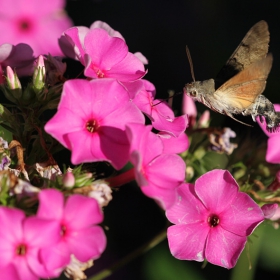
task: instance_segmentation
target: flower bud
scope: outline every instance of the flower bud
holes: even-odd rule
[[[62,181],[64,187],[66,188],[70,188],[74,187],[75,183],[75,178],[73,173],[68,171],[67,170],[66,174],[64,174]]]
[[[209,127],[210,119],[210,112],[209,110],[205,110],[201,116],[198,121],[198,127],[202,128],[206,128]]]
[[[35,69],[33,75],[33,85],[35,90],[39,91],[43,89],[45,85],[46,73],[44,61],[44,59],[42,55],[41,54],[36,62],[36,64]]]
[[[13,90],[17,89],[21,89],[22,87],[17,75],[14,72],[10,66],[7,66],[6,70],[7,74],[6,81],[7,79],[7,84],[8,88]]]

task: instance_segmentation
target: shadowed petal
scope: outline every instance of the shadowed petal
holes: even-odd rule
[[[171,209],[166,210],[166,215],[169,221],[175,224],[184,224],[201,223],[205,222],[208,213],[204,206],[196,195],[194,191],[194,184],[183,183],[178,187],[177,192],[178,199]]]

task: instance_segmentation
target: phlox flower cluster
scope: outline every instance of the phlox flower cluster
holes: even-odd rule
[[[4,229],[0,234],[0,256],[1,262],[0,266],[1,276],[5,275],[6,279],[20,280],[26,279],[35,280],[41,278],[57,277],[66,266],[70,264],[70,259],[71,255],[83,262],[98,258],[105,248],[106,242],[106,238],[102,229],[97,224],[103,221],[103,215],[99,206],[96,200],[79,195],[72,195],[64,203],[64,198],[61,192],[53,189],[43,190],[39,193],[39,207],[36,216],[32,216],[26,217],[22,210],[0,206],[0,221]]]
[[[144,114],[150,119],[153,127],[162,134],[180,143],[184,142],[182,151],[187,148],[188,140],[184,132],[188,123],[187,114],[176,118],[168,104],[155,99],[155,86],[147,80],[141,79],[145,74],[144,64],[138,57],[144,57],[129,52],[125,41],[121,35],[102,22],[96,22],[90,28],[82,27],[74,27],[65,31],[60,40],[60,44],[66,55],[78,60],[85,66],[84,74],[89,80],[76,79],[65,82],[57,113],[45,126],[45,130],[72,152],[71,159],[73,165],[86,162],[107,161],[116,169],[121,169],[129,160],[137,168],[133,169],[144,176],[145,180],[138,181],[140,187],[145,194],[159,201],[164,209],[169,206],[175,201],[175,189],[184,179],[185,165],[181,158],[174,153],[163,156],[163,143],[160,137],[151,132],[151,128],[146,129]],[[154,179],[147,170],[147,164],[151,170],[156,169]],[[158,181],[164,175],[166,183],[162,186],[163,181]],[[136,145],[142,140],[142,148]],[[138,153],[138,160],[135,160],[135,153]],[[162,161],[159,166],[160,159],[164,157]],[[151,136],[146,136],[147,132]],[[168,164],[162,168],[166,162]]]
[[[0,275],[7,275],[6,279],[20,280],[58,277],[63,270],[70,271],[79,263],[84,264],[99,258],[106,246],[106,237],[100,224],[103,220],[103,209],[112,199],[112,188],[117,188],[135,179],[144,195],[155,200],[165,213],[168,220],[173,224],[167,230],[167,237],[171,254],[176,258],[183,260],[207,261],[213,264],[227,268],[234,267],[247,242],[247,238],[264,219],[279,217],[278,204],[266,204],[261,207],[247,194],[240,191],[237,183],[229,171],[223,169],[205,170],[201,159],[209,152],[201,148],[193,158],[185,156],[194,138],[188,137],[185,131],[194,129],[208,133],[211,151],[230,155],[237,146],[229,141],[237,135],[229,127],[218,130],[208,129],[210,118],[208,109],[197,119],[196,105],[191,98],[184,96],[182,115],[176,116],[166,101],[156,99],[156,87],[145,78],[147,59],[141,52],[131,53],[123,36],[104,22],[96,21],[89,27],[71,27],[71,21],[63,12],[64,0],[51,0],[52,4],[41,0],[15,0],[18,9],[12,9],[7,0],[0,0],[0,31],[5,29],[0,38],[0,76],[6,75],[0,82],[5,97],[20,108],[16,118],[11,111],[0,104],[1,121],[17,136],[9,143],[0,136],[0,180],[3,184],[3,191],[6,196],[3,204],[8,205],[10,197],[16,197],[15,202],[24,205],[26,211],[0,205],[0,221],[3,228],[0,232]],[[82,171],[82,164],[105,161],[121,174],[114,177],[96,180],[93,173]],[[83,77],[66,80],[63,76],[67,66],[61,59],[53,56],[62,54],[83,64]],[[71,150],[71,162],[76,168],[61,172],[51,153],[63,148]],[[279,163],[278,133],[264,132],[269,136],[266,160],[272,163]],[[205,174],[195,177],[194,183],[186,183],[186,162],[191,164],[196,155],[200,163],[195,168]],[[32,75],[32,82],[24,90],[18,77]],[[54,115],[46,121],[41,118],[48,109],[56,109]],[[271,189],[279,188],[279,177]],[[261,127],[265,130],[266,124],[258,120]],[[24,161],[25,150],[27,154],[28,166]],[[18,163],[13,169],[13,156]],[[190,165],[190,169],[194,174],[194,168]],[[276,110],[280,109],[279,105],[275,105]],[[22,120],[25,125],[18,124]]]

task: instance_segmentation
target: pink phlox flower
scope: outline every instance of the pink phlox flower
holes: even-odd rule
[[[108,161],[117,169],[121,169],[127,162],[129,158],[129,143],[126,136],[125,129],[125,125],[131,122],[144,124],[144,116],[136,106],[131,102],[127,91],[118,81],[111,79],[98,79],[90,81],[77,79],[68,81],[64,85],[61,98],[57,112],[52,119],[46,123],[45,130],[67,148],[72,151],[71,160],[73,164],[77,164],[85,162],[104,161]]]
[[[1,11],[0,14],[0,29],[1,37],[0,44],[9,42],[11,44],[25,43],[31,46],[36,56],[43,54],[62,55],[61,51],[58,44],[58,39],[62,32],[71,26],[72,26],[72,22],[63,10],[65,4],[65,0],[53,0],[49,1],[39,0],[16,0],[12,1],[6,0],[0,0]]]
[[[267,146],[266,157],[266,161],[270,163],[274,163],[275,164],[280,163],[280,147],[279,143],[280,139],[280,131],[271,132],[267,131],[266,126],[266,122],[264,118],[263,119],[261,122],[260,117],[257,117],[256,119],[258,123],[264,132],[268,137]],[[276,112],[280,112],[280,104],[274,104],[274,107]]]
[[[93,78],[115,78],[124,82],[137,80],[143,77],[146,73],[142,62],[133,54],[128,51],[128,47],[122,38],[110,36],[106,30],[99,28],[89,29],[85,27],[74,27],[65,31],[60,40],[60,45],[65,54],[80,61],[85,67],[84,73],[86,77]]]
[[[84,53],[83,48],[81,42],[83,42],[86,35],[89,31],[96,28],[105,30],[111,37],[117,37],[125,40],[121,33],[115,30],[111,27],[105,22],[100,21],[96,21],[91,24],[90,28],[83,26],[79,26],[68,30],[60,37],[59,41],[61,48],[65,54],[67,56],[80,61],[84,66],[83,57]],[[133,53],[144,65],[148,64],[147,58],[140,52]],[[74,47],[76,42],[78,47]]]
[[[182,153],[188,149],[190,143],[189,142],[188,136],[184,133],[181,134],[177,137],[171,136],[170,134],[162,132],[160,132],[156,135],[159,137],[160,137],[163,143],[164,148],[163,153],[176,154]]]
[[[20,43],[22,44],[14,45],[16,46],[9,44],[4,44],[0,46],[0,65],[2,72],[0,77],[2,80],[2,84],[4,80],[4,77],[2,77],[4,69],[8,66],[9,66],[16,72],[18,76],[27,76],[32,74],[33,73],[34,65],[33,65],[35,58],[33,55],[33,51],[31,47],[29,45]]]
[[[273,220],[278,220],[280,217],[280,209],[277,203],[273,203],[275,204],[266,204],[261,207],[262,210],[264,214],[265,219],[269,219],[275,221]]]
[[[188,125],[188,116],[184,115],[177,117],[175,117],[174,113],[168,104],[164,101],[154,99],[156,94],[155,87],[153,84],[146,80],[141,80],[131,83],[123,83],[128,90],[133,101],[137,106],[151,121],[153,127],[158,130],[167,133],[171,134],[173,136],[177,137],[185,131]]]
[[[46,278],[54,276],[53,271],[47,271],[41,262],[40,254],[40,250],[53,245],[57,243],[60,237],[60,228],[57,222],[47,220],[36,217],[30,217],[26,218],[24,212],[14,208],[0,207],[0,220],[3,228],[0,232],[0,275],[5,275],[5,279],[9,279],[10,275],[15,275],[15,269],[19,277],[10,279],[33,280],[37,280],[40,278]],[[9,274],[3,274],[4,272]]]
[[[79,195],[71,195],[65,202],[62,193],[54,189],[47,189],[41,191],[39,195],[39,206],[37,216],[48,220],[55,221],[60,227],[60,238],[58,243],[41,250],[41,258],[44,263],[47,270],[50,271],[57,271],[58,275],[64,267],[70,263],[70,257],[72,253],[80,262],[86,262],[90,260],[99,258],[106,246],[106,237],[101,227],[96,225],[103,221],[103,214],[96,200],[94,199]]]
[[[230,173],[226,170],[213,170],[202,175],[194,184],[183,184],[177,189],[178,193],[177,201],[171,208],[166,211],[166,215],[169,221],[176,225],[168,227],[167,236],[171,253],[174,257],[183,260],[189,260],[202,261],[206,259],[213,264],[228,268],[234,267],[245,245],[247,238],[260,223],[264,220],[264,216],[260,207],[245,193],[239,192],[239,188],[236,182]]]
[[[163,154],[163,144],[161,140],[158,136],[151,132],[152,127],[138,124],[129,124],[127,127],[127,134],[131,144],[130,153],[130,160],[134,167],[136,180],[142,191],[146,195],[157,200],[164,209],[166,209],[174,203],[176,198],[176,194],[175,189],[185,180],[185,164],[182,158],[174,154]]]

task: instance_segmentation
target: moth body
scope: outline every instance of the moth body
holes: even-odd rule
[[[271,69],[273,60],[272,56],[268,51],[269,35],[268,26],[265,21],[260,21],[253,26],[247,33],[239,45],[215,79],[211,79],[203,81],[194,81],[185,85],[183,90],[185,94],[202,103],[214,111],[228,116],[241,123],[246,124],[234,118],[233,114],[251,115],[254,121],[258,115],[262,121],[264,117],[267,124],[267,130],[272,131],[276,130],[280,125],[280,112],[275,112],[273,104],[262,94],[266,86],[266,80]]]

